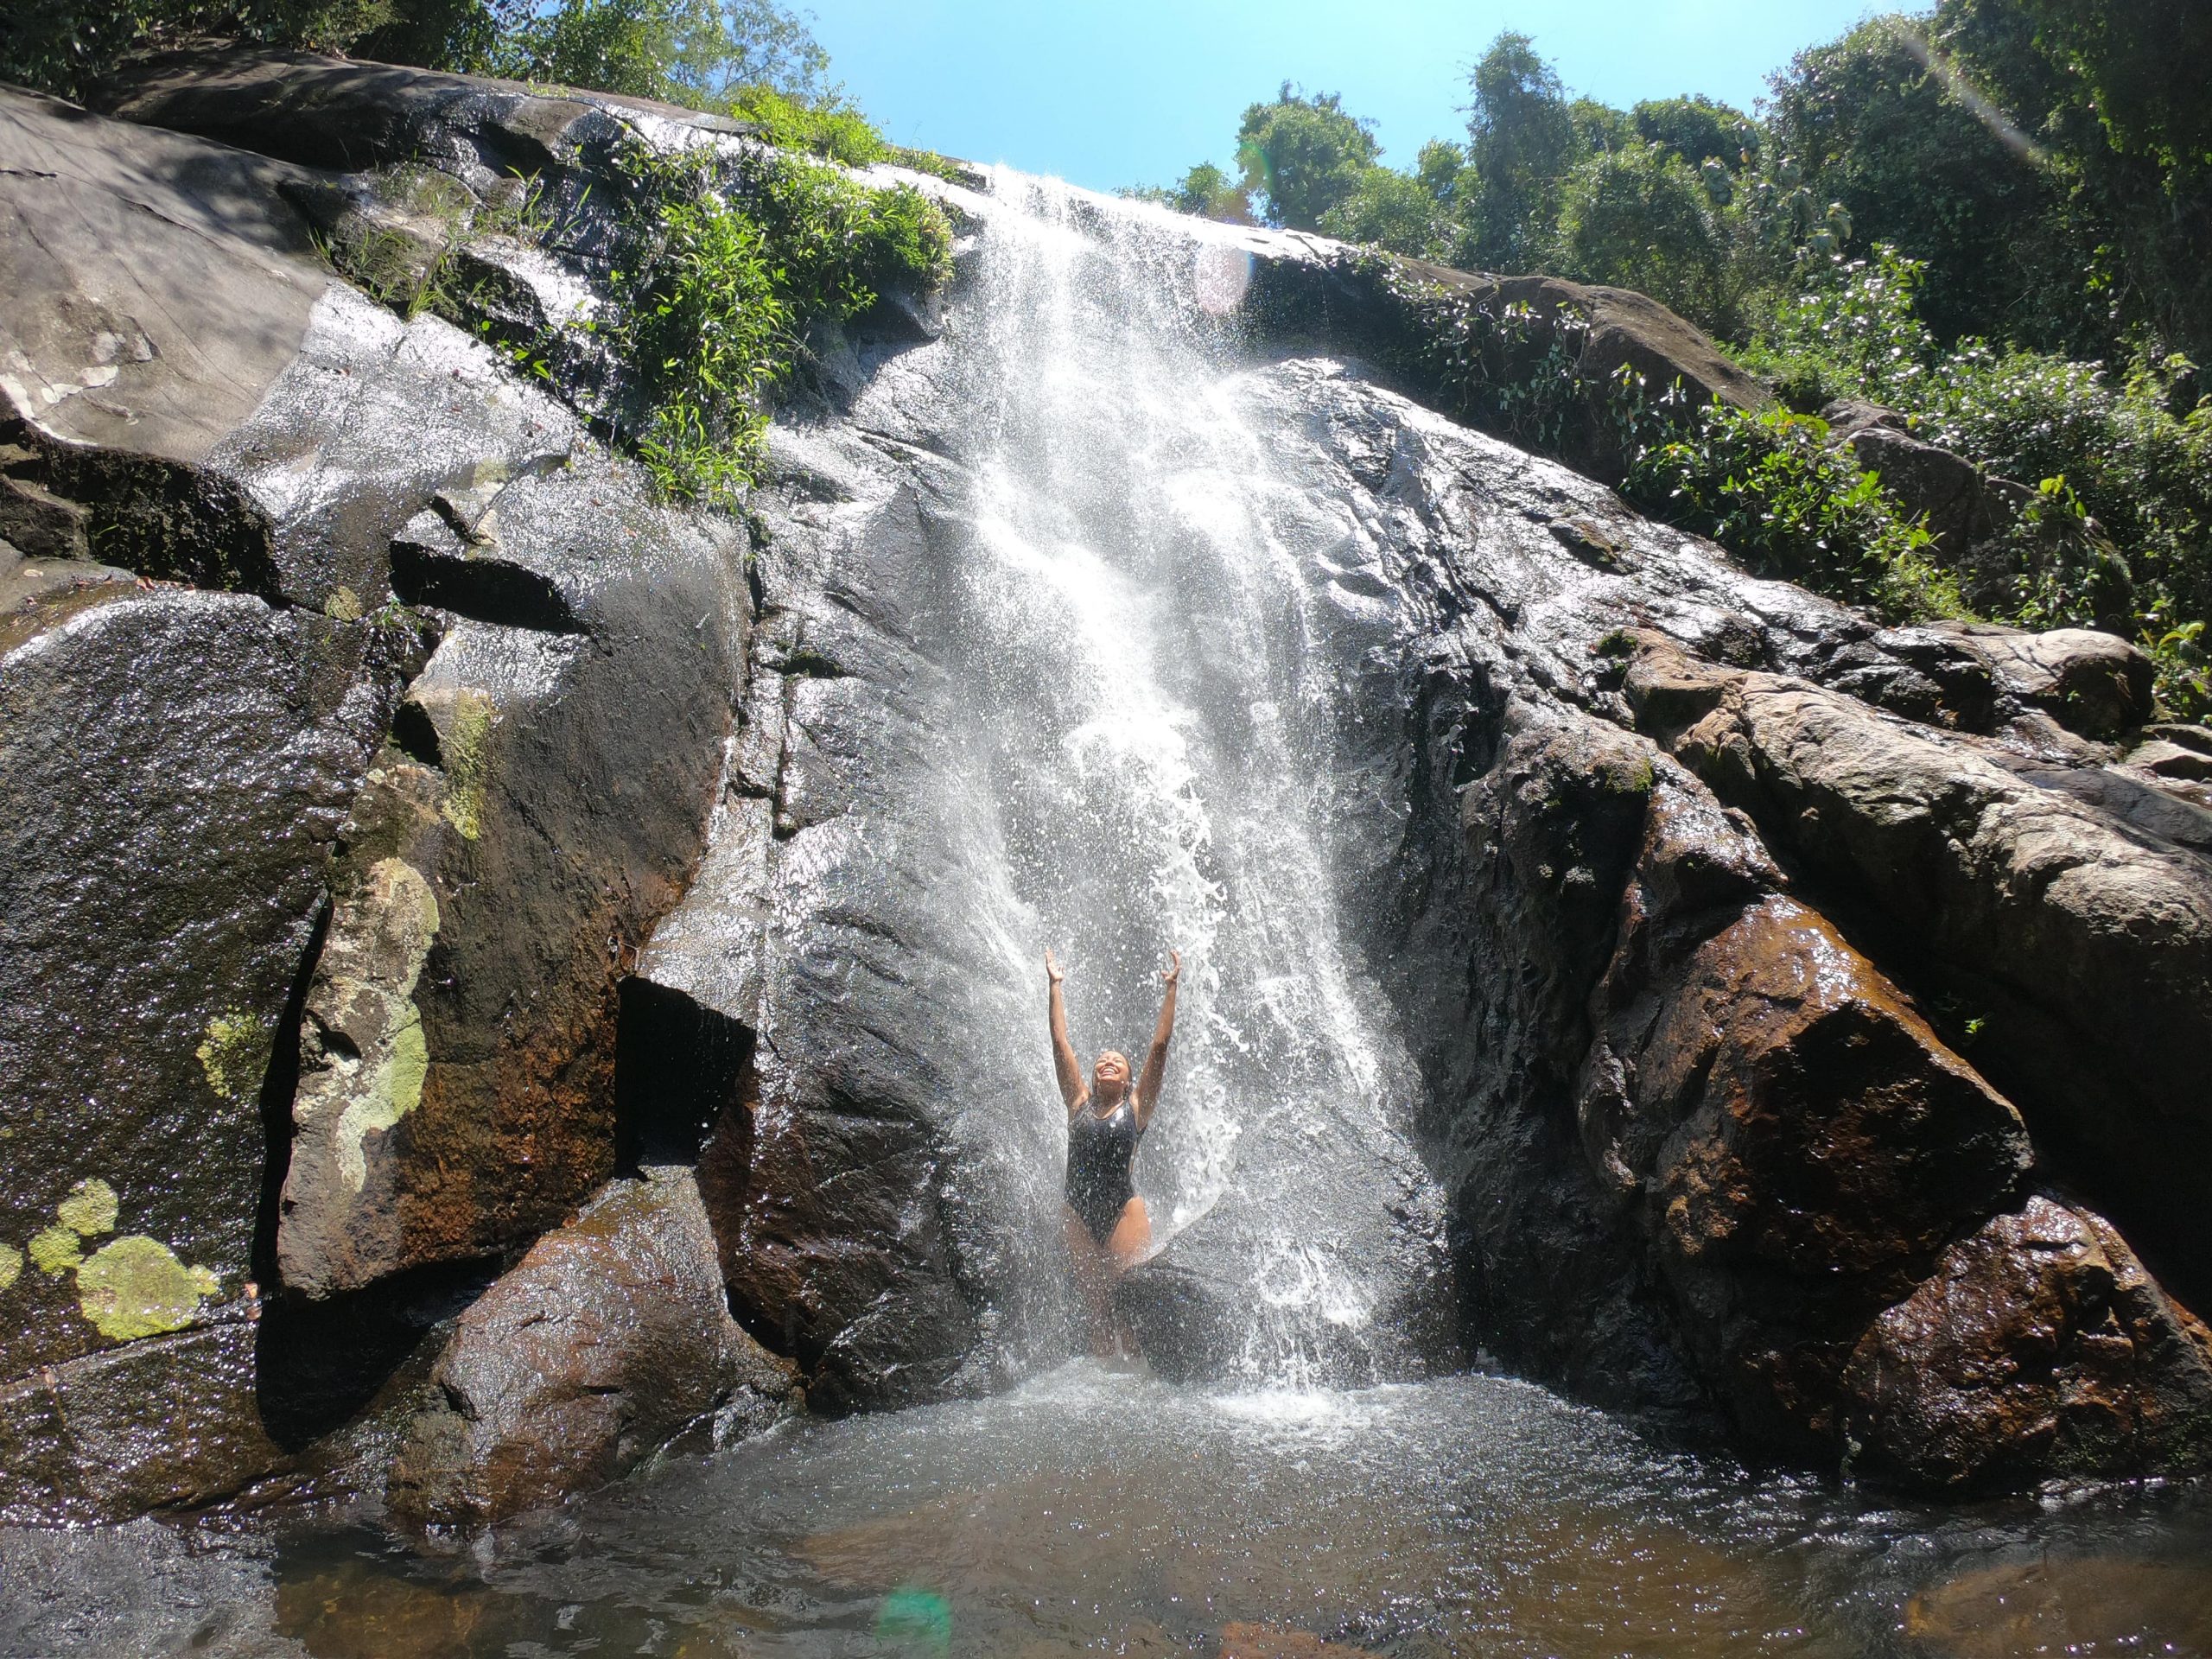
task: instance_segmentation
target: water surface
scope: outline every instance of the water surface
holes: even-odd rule
[[[1815,1479],[1751,1473],[1729,1459],[1666,1450],[1619,1421],[1519,1382],[1479,1375],[1348,1392],[1203,1392],[1076,1363],[1000,1397],[830,1422],[798,1421],[718,1455],[676,1457],[569,1510],[442,1555],[408,1550],[363,1516],[270,1515],[6,1539],[0,1619],[23,1653],[202,1653],[347,1659],[574,1655],[737,1656],[1220,1654],[1228,1630],[1262,1654],[1331,1654],[1315,1643],[1386,1656],[2202,1654],[2212,1650],[2212,1497],[2198,1487],[2077,1489],[1967,1508],[1895,1508]]]

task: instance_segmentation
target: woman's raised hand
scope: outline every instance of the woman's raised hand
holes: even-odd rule
[[[1045,951],[1045,963],[1049,982],[1058,985],[1064,979],[1064,972],[1056,964],[1052,952],[1049,947]]]
[[[1179,982],[1181,967],[1179,950],[1170,950],[1171,967],[1162,972],[1163,982],[1172,985]]]

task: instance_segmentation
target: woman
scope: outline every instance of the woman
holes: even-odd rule
[[[1110,1300],[1115,1280],[1148,1251],[1151,1237],[1147,1205],[1134,1192],[1132,1166],[1139,1141],[1149,1125],[1161,1085],[1174,1021],[1180,969],[1179,952],[1171,951],[1171,967],[1163,972],[1164,999],[1145,1066],[1132,1091],[1129,1063],[1121,1052],[1109,1050],[1099,1056],[1087,1086],[1069,1036],[1062,985],[1064,976],[1047,950],[1045,959],[1049,984],[1049,1025],[1056,1071],[1069,1117],[1069,1146],[1065,1191],[1066,1240],[1084,1302],[1090,1348],[1103,1356],[1117,1345]]]

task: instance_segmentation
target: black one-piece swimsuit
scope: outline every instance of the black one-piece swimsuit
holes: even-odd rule
[[[1131,1165],[1142,1132],[1126,1096],[1112,1112],[1100,1118],[1086,1107],[1070,1120],[1065,1199],[1098,1243],[1106,1244],[1125,1206],[1135,1195]]]

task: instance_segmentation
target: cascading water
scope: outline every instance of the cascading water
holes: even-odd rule
[[[971,543],[960,551],[955,645],[973,689],[976,801],[995,813],[1010,898],[1009,950],[1053,944],[1066,967],[1073,1033],[1084,1058],[1117,1046],[1141,1064],[1168,950],[1185,955],[1183,1010],[1165,1100],[1137,1166],[1160,1242],[1203,1225],[1217,1239],[1208,1266],[1242,1280],[1247,1373],[1305,1379],[1323,1352],[1375,1354],[1386,1289],[1375,1276],[1399,1217],[1422,1209],[1426,1176],[1400,1129],[1409,1119],[1418,1077],[1389,1009],[1347,940],[1336,877],[1340,842],[1359,831],[1338,782],[1347,659],[1373,640],[1372,597],[1347,607],[1324,556],[1347,528],[1315,518],[1307,492],[1279,469],[1213,315],[1234,304],[1246,255],[1159,210],[1103,202],[1053,181],[1001,172],[963,316],[979,332],[960,344],[959,394],[973,421],[958,458],[974,478]],[[1031,1027],[1003,1035],[1044,1062],[1041,996]]]

